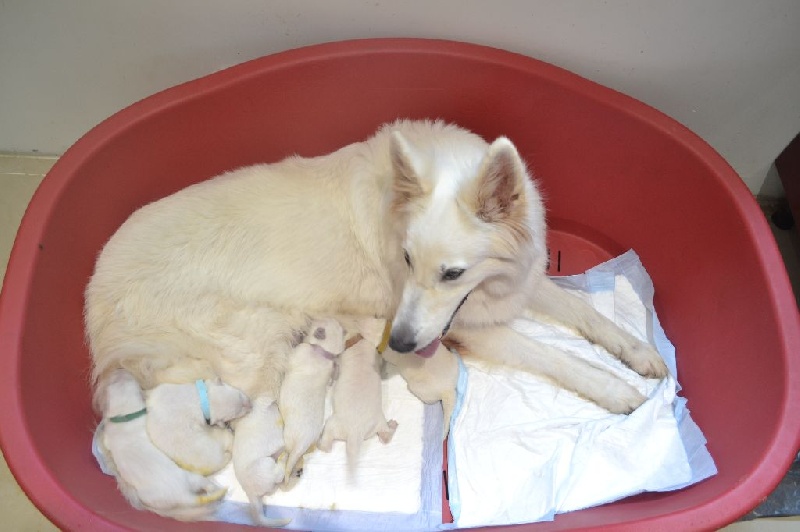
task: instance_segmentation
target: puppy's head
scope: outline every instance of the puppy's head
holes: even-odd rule
[[[107,378],[103,379],[103,388],[102,392],[103,402],[103,410],[104,414],[110,416],[129,413],[139,409],[143,407],[145,403],[143,392],[138,382],[131,373],[123,369],[116,369],[108,374]]]
[[[210,406],[211,419],[210,424],[220,426],[228,422],[243,416],[251,411],[252,406],[250,400],[243,392],[232,386],[225,384],[218,380],[205,380]]]
[[[518,276],[530,263],[530,245],[533,226],[530,204],[531,196],[539,203],[524,164],[512,143],[502,136],[490,145],[476,141],[464,132],[454,138],[452,131],[444,130],[442,139],[427,139],[432,145],[418,146],[398,132],[392,134],[390,146],[394,177],[393,209],[404,217],[406,224],[402,253],[408,269],[408,275],[394,319],[389,347],[401,353],[414,351],[423,356],[430,356],[435,352],[439,339],[463,304],[469,305],[469,295],[474,291],[486,290],[500,279]]]
[[[316,319],[312,321],[309,330],[306,340],[309,344],[321,346],[325,351],[338,356],[345,348],[345,331],[341,324],[335,319],[327,318],[325,319]]]

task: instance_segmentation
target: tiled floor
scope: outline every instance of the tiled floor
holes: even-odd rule
[[[25,209],[43,176],[55,162],[56,158],[6,155],[0,154],[0,279],[4,275],[7,261],[16,231]],[[0,515],[2,522],[0,529],[27,532],[52,531],[57,530],[30,502],[18,486],[3,459],[0,465]],[[775,229],[775,235],[784,255],[788,270],[795,286],[795,293],[800,295],[800,240],[795,232],[782,231]],[[736,523],[725,528],[729,532],[747,532],[756,530],[770,532],[800,530],[800,521],[793,518],[787,519],[762,519],[754,521]]]
[[[8,258],[18,226],[26,207],[42,178],[54,163],[56,159],[52,157],[25,157],[0,154],[0,277],[4,276]],[[9,531],[32,532],[58,531],[59,530],[35,508],[17,485],[3,458],[0,468],[0,517],[2,521],[0,529]]]

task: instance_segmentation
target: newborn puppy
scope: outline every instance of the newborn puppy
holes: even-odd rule
[[[105,418],[100,428],[99,442],[109,466],[115,474],[121,492],[134,507],[147,509],[162,515],[185,520],[195,520],[210,516],[214,509],[210,503],[219,501],[227,492],[203,476],[182,469],[152,443],[146,431],[146,413],[144,397],[138,383],[130,373],[124,370],[117,370],[112,373],[105,394]]]
[[[222,469],[232,457],[230,452],[234,434],[226,427],[226,423],[247,413],[251,407],[249,399],[239,390],[220,381],[205,380],[194,384],[162,384],[146,393],[146,401],[148,414],[146,424],[148,434],[153,444],[184,469],[204,475],[210,475]],[[209,411],[203,411],[203,403]],[[201,399],[201,393],[206,397]]]
[[[333,397],[333,413],[325,425],[318,447],[325,452],[330,451],[333,440],[342,440],[346,442],[348,466],[353,472],[359,453],[362,442],[377,433],[381,442],[388,443],[392,438],[397,427],[396,420],[387,421],[382,409],[382,398],[381,379],[378,367],[378,356],[375,344],[361,337],[339,357],[339,376],[334,386]]]
[[[332,378],[337,357],[344,349],[344,330],[336,320],[330,319],[313,320],[305,343],[300,343],[289,356],[288,365],[281,388],[278,405],[284,424],[283,434],[287,455],[284,482],[288,483],[293,474],[298,461],[319,438],[324,427],[325,402],[328,385]]]
[[[382,353],[383,359],[395,366],[406,382],[409,391],[426,404],[431,404],[441,401],[444,414],[443,441],[448,435],[451,416],[456,402],[456,388],[459,372],[457,355],[449,350],[444,344],[440,343],[434,353],[429,359],[410,353],[404,354],[394,351],[388,347]],[[379,342],[380,338],[375,338],[375,327],[365,328],[372,336],[368,340]]]
[[[286,525],[290,520],[265,518],[262,496],[272,494],[284,478],[285,467],[276,460],[285,451],[279,410],[275,401],[267,397],[261,397],[253,400],[251,412],[235,422],[233,452],[233,462],[235,475],[249,499],[253,518],[256,523],[270,527],[278,527]]]

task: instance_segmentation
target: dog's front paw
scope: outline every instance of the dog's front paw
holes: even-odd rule
[[[661,379],[665,378],[670,373],[664,361],[658,352],[649,344],[642,342],[637,342],[627,349],[623,361],[632,369],[644,377],[648,378]]]
[[[614,414],[629,414],[635,410],[645,402],[647,398],[633,387],[621,380],[611,381],[601,396],[597,396],[592,399],[603,408]]]

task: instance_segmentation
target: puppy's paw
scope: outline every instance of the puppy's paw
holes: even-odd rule
[[[325,427],[321,436],[315,446],[321,451],[327,453],[331,451],[334,439],[335,440],[334,431],[331,425],[328,425],[332,422],[329,420]]]
[[[637,342],[626,350],[622,359],[629,367],[644,377],[648,378],[663,379],[670,373],[663,359],[652,345],[642,342]]]
[[[380,441],[385,444],[390,442],[398,426],[398,424],[395,420],[391,420],[386,423],[384,427],[380,429],[377,433]]]
[[[282,528],[286,526],[291,522],[291,518],[269,518],[262,516],[257,519],[258,524],[264,527],[271,528]]]
[[[197,504],[202,505],[211,504],[221,500],[227,493],[227,488],[223,487],[209,493],[203,493],[197,496]]]

